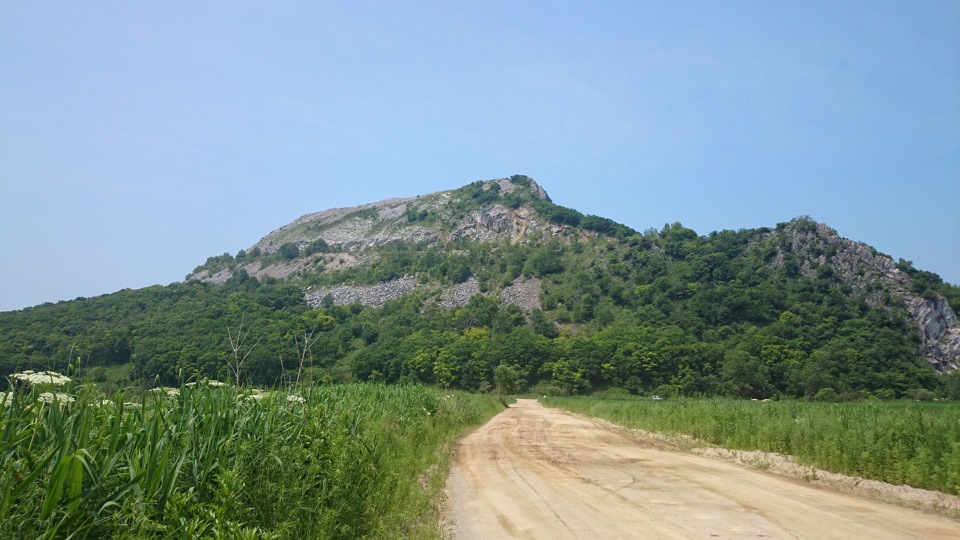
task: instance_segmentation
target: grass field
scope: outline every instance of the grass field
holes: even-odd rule
[[[451,444],[460,433],[483,422],[503,408],[496,398],[407,386],[351,385],[292,389],[266,393],[205,383],[173,389],[105,397],[94,388],[69,384],[59,389],[27,384],[0,398],[0,538],[69,538],[438,538],[436,504],[444,483]]]
[[[904,484],[956,495],[960,494],[960,403],[879,402],[823,403],[792,401],[768,402],[716,399],[700,400],[684,399],[655,401],[647,399],[609,399],[565,397],[542,399],[545,405],[605,419],[626,427],[666,433],[688,435],[714,445],[732,449],[769,451],[793,456],[804,464],[825,470],[898,484]]]

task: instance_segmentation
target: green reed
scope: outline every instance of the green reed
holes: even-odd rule
[[[502,408],[494,398],[408,386],[355,385],[286,389],[265,394],[223,386],[198,385],[158,392],[126,392],[106,399],[94,389],[75,385],[60,391],[76,399],[71,403],[37,401],[43,388],[18,388],[0,409],[0,538],[367,538],[409,537],[438,538],[436,507],[452,442],[458,434],[483,422]]]
[[[658,401],[634,399],[612,400],[589,398],[548,398],[544,403],[579,413],[603,418],[627,427],[674,434],[685,434],[710,444],[732,449],[769,451],[794,456],[799,462],[825,470],[898,484],[903,484],[960,495],[960,403],[879,402],[823,403],[794,401],[764,402],[718,399],[682,399]]]

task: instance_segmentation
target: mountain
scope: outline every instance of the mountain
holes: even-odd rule
[[[393,244],[444,246],[459,242],[522,242],[539,243],[550,239],[568,242],[594,241],[605,233],[622,237],[636,232],[597,216],[584,216],[573,210],[554,205],[544,189],[528,177],[518,176],[484,182],[476,182],[460,189],[407,198],[395,198],[351,208],[334,209],[305,215],[266,236],[234,260],[228,256],[214,258],[186,277],[221,284],[240,270],[256,278],[272,277],[309,283],[312,273],[370,266],[378,260],[377,248]],[[960,370],[960,330],[954,310],[941,294],[918,289],[908,270],[899,268],[893,259],[864,244],[843,238],[827,225],[803,218],[770,230],[762,230],[749,248],[776,251],[770,265],[810,279],[829,278],[851,298],[860,298],[871,306],[896,304],[907,308],[910,320],[917,328],[921,342],[919,354],[939,371]],[[308,289],[306,300],[316,308],[328,294],[336,305],[357,303],[374,308],[419,288],[430,288],[411,274],[362,285],[340,283]],[[494,292],[501,303],[510,305],[518,294],[525,312],[541,307],[538,280],[519,278]],[[480,283],[469,278],[459,286],[436,289],[443,306],[462,308],[473,294],[480,294]]]
[[[749,397],[838,395],[846,398],[960,395],[960,329],[955,312],[960,305],[960,288],[845,237],[805,216],[771,227],[700,235],[676,222],[640,233],[619,223],[555,204],[541,186],[519,174],[441,192],[307,214],[272,232],[247,249],[210,258],[179,283],[0,314],[0,375],[20,367],[49,367],[81,355],[90,370],[102,369],[108,378],[115,366],[126,366],[129,380],[174,382],[181,376],[226,376],[232,355],[226,329],[243,327],[261,338],[243,370],[243,378],[267,384],[301,378],[305,373],[328,380],[411,381],[481,390],[490,388],[497,367],[511,368],[523,385],[539,392],[579,393],[618,388],[628,391]]]

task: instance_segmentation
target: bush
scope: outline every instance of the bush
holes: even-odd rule
[[[284,259],[291,260],[297,257],[299,253],[299,249],[295,243],[288,242],[283,244],[278,248],[277,253],[280,257]]]
[[[540,383],[534,388],[534,392],[539,395],[543,396],[554,397],[565,396],[569,394],[558,386],[552,384],[546,383]]]
[[[813,400],[820,402],[834,402],[838,401],[839,397],[837,393],[834,389],[830,387],[822,388],[814,395]]]
[[[876,390],[873,394],[878,399],[886,401],[896,399],[896,393],[894,390],[885,388]]]
[[[325,240],[318,238],[312,242],[305,248],[304,253],[307,255],[311,255],[315,253],[324,253],[329,251],[329,247]]]
[[[913,389],[906,392],[906,397],[913,400],[918,401],[932,401],[937,397],[934,393],[930,391],[925,389],[920,388],[918,389]]]
[[[673,397],[676,392],[675,386],[663,384],[665,385],[659,385],[656,390],[656,394],[662,397],[666,398]]]
[[[596,391],[590,396],[596,398],[615,399],[632,398],[633,396],[625,388],[619,387],[612,387],[604,390]]]
[[[98,383],[102,383],[107,381],[107,373],[105,368],[99,366],[90,369],[87,373],[86,376],[88,379]]]

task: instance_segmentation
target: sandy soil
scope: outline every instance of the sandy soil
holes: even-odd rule
[[[521,400],[460,442],[448,482],[445,533],[453,539],[542,538],[553,540],[572,538],[808,538],[812,539],[889,538],[960,539],[960,522],[824,488],[802,481],[723,461],[676,450],[661,442],[636,437],[608,424],[542,406],[534,400]]]

